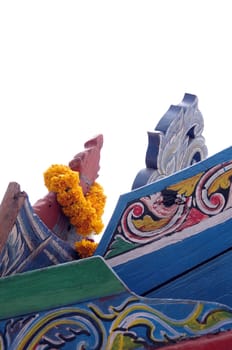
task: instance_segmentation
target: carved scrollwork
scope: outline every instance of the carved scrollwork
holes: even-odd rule
[[[193,164],[206,158],[208,153],[204,138],[202,135],[204,124],[202,115],[198,107],[198,100],[195,95],[185,94],[181,103],[177,106],[171,105],[169,109],[159,122],[156,127],[154,132],[148,132],[148,146],[146,154],[146,169],[141,170],[137,175],[132,186],[133,189],[155,181],[159,179],[170,175]]]
[[[165,188],[161,191],[141,198],[128,206],[122,216],[121,225],[124,236],[128,241],[141,244],[145,244],[161,238],[163,236],[169,235],[188,227],[195,225],[202,221],[227,210],[232,207],[232,161],[214,166],[205,172],[199,173],[189,178]]]

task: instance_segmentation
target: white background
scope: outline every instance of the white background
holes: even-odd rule
[[[143,1],[97,1],[42,1],[0,1],[0,144],[1,160],[0,195],[2,199],[9,181],[17,181],[28,194],[32,204],[47,192],[43,182],[43,172],[53,163],[67,164],[74,154],[82,150],[85,140],[101,132],[104,136],[99,183],[103,184],[108,200],[105,215],[105,223],[109,220],[120,194],[129,191],[137,172],[145,166],[145,153],[147,146],[147,131],[152,131],[170,105],[180,103],[185,92],[197,95],[205,123],[204,134],[210,155],[231,145],[231,109],[232,55],[231,46],[232,26],[230,1],[177,0]]]

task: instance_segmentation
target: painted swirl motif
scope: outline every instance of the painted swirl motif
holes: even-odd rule
[[[188,214],[189,210],[189,204],[185,203],[180,205],[175,202],[168,207],[164,204],[164,197],[162,191],[152,196],[141,198],[140,202],[136,202],[128,207],[123,216],[121,222],[122,230],[128,240],[137,243],[142,243],[140,244],[148,243],[165,235],[173,231],[184,221]],[[139,215],[139,210],[141,214]]]
[[[22,319],[10,320],[6,327],[7,334],[6,337],[7,340],[6,349],[29,350],[58,349],[73,346],[76,348],[85,349],[100,350],[104,348],[106,336],[105,331],[100,321],[94,315],[94,314],[83,308],[72,307],[70,308],[63,308],[40,315],[38,314],[26,321]],[[15,336],[10,336],[11,334]]]
[[[225,329],[231,327],[232,319],[232,312],[222,307],[217,309],[215,308],[215,304],[189,303],[186,308],[190,310],[185,317],[175,318],[168,316],[168,311],[174,307],[176,310],[183,305],[174,302],[166,307],[166,314],[156,308],[155,305],[145,303],[135,297],[129,297],[117,306],[108,308],[108,312],[103,312],[95,305],[90,306],[99,318],[105,322],[111,322],[106,349],[116,350],[121,349],[132,349],[141,348],[141,346],[157,346],[157,347],[176,341],[194,336],[216,332],[221,328]]]
[[[121,294],[70,307],[63,307],[55,310],[17,318],[6,321],[5,326],[1,322],[0,350],[38,350],[71,349],[100,350],[139,349],[143,346],[157,347],[183,339],[231,329],[232,325],[232,311],[224,306],[213,303],[155,300],[140,298],[126,292]],[[177,318],[172,317],[179,314]]]
[[[232,170],[232,163],[228,162],[217,166],[208,171],[201,179],[197,188],[196,189],[196,204],[201,211],[205,214],[211,216],[216,215],[222,211],[222,210],[227,209],[232,206],[231,186]]]
[[[203,220],[216,215],[232,207],[232,188],[231,184],[232,172],[232,162],[227,162],[211,168],[207,172],[198,174],[192,177],[170,186],[158,192],[146,197],[143,197],[128,205],[121,218],[121,234],[129,241],[134,243],[145,244],[161,238],[162,236],[169,235],[189,227],[197,224]]]

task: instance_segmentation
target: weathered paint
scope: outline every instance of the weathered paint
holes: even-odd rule
[[[219,256],[228,251],[232,245],[231,227],[232,223],[231,177],[232,167],[232,147],[221,152],[184,170],[166,178],[133,191],[120,197],[118,204],[96,253],[104,257],[130,289],[141,295],[156,296],[155,292],[158,291],[159,298],[162,294],[162,288],[168,288],[172,291],[171,282],[177,284],[180,277],[180,287],[183,275],[190,276],[195,287],[191,290],[191,297],[198,298],[198,288],[202,289],[202,279],[197,280],[194,276],[194,269],[198,269],[202,265],[206,266],[208,261],[214,261],[212,267],[218,264],[218,279],[223,278],[219,268],[224,269],[224,265],[219,266],[220,262]],[[225,303],[232,299],[232,294],[223,295],[220,288],[214,300],[214,294],[206,286],[204,295],[200,294],[205,300],[213,300]],[[227,273],[227,289],[232,290],[232,277]],[[178,292],[164,296],[179,298]],[[213,273],[207,277],[216,278]],[[213,285],[211,279],[208,284]],[[186,291],[185,297],[189,298]]]
[[[232,348],[232,310],[230,306],[232,283],[227,267],[231,265],[232,185],[232,147],[202,162],[206,152],[202,134],[202,117],[197,106],[197,97],[187,94],[179,107],[172,106],[158,126],[159,134],[157,143],[150,134],[151,143],[147,153],[146,166],[153,166],[140,174],[149,184],[121,196],[98,249],[95,257],[74,262],[65,262],[73,259],[72,252],[66,254],[65,243],[52,235],[35,216],[27,198],[20,212],[20,218],[9,236],[9,240],[2,253],[1,273],[12,273],[16,275],[0,278],[0,350],[41,350],[47,348],[71,349],[75,348],[116,350],[147,349],[215,349]],[[154,145],[161,146],[161,153],[155,151],[156,161],[151,160]],[[189,165],[193,166],[169,176],[171,171],[175,171]],[[137,294],[153,296],[158,295],[163,298],[147,298]],[[43,267],[53,264],[59,265],[38,269],[41,263]],[[28,239],[27,234],[34,232],[34,236]],[[180,151],[175,147],[182,141]],[[35,268],[32,272],[17,273]],[[188,156],[182,157],[186,147]],[[165,173],[159,171],[165,166]],[[164,176],[162,180],[152,182]],[[46,245],[51,239],[52,245]]]
[[[185,93],[182,101],[177,105],[172,105],[160,120],[156,126],[154,132],[148,132],[148,146],[145,159],[146,168],[139,171],[135,178],[132,187],[134,189],[153,182],[170,175],[182,169],[190,166],[197,162],[205,159],[208,153],[204,138],[202,134],[204,127],[204,121],[201,113],[198,107],[198,98],[194,95]]]
[[[83,260],[83,263],[70,263],[35,271],[3,278],[1,286],[1,305],[0,340],[1,350],[41,350],[45,348],[70,350],[79,348],[104,350],[121,350],[161,348],[166,345],[211,334],[232,330],[232,310],[224,305],[214,303],[184,300],[156,299],[142,298],[131,292],[126,288],[112,270],[100,257]]]
[[[115,294],[120,293],[125,291],[125,287],[121,281],[117,278],[113,271],[109,268],[101,257],[90,258],[46,268],[14,275],[0,279],[0,319],[8,318],[22,314],[26,314],[32,311],[35,312],[60,306],[100,297],[104,297]]]
[[[169,345],[168,347],[164,346],[163,350],[228,350],[232,349],[232,331],[227,331],[229,332],[223,332],[219,334],[206,336],[192,340],[184,341],[174,345]]]

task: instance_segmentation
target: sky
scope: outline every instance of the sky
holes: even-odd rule
[[[96,134],[102,133],[104,138],[98,182],[102,185],[107,196],[107,201],[104,219],[106,225],[112,214],[120,195],[130,191],[134,179],[138,171],[145,167],[145,155],[148,141],[147,132],[152,131],[171,105],[180,103],[185,93],[197,94],[200,109],[204,118],[204,132],[209,156],[231,146],[231,103],[232,61],[231,38],[232,33],[231,2],[226,0],[214,1],[190,0],[130,1],[124,0],[108,1],[58,1],[43,0],[17,1],[1,0],[0,5],[0,141],[1,165],[0,198],[4,195],[9,182],[16,181],[28,195],[32,204],[47,193],[43,180],[43,172],[53,163],[66,164],[77,153],[82,150],[84,142]]]

